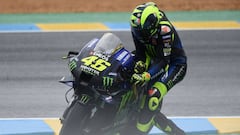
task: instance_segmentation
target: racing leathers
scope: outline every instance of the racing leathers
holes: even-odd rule
[[[140,33],[136,33],[132,31],[132,36],[135,44],[136,50],[135,58],[137,63],[141,61],[145,63],[146,68],[145,72],[149,73],[151,77],[148,83],[147,87],[147,91],[145,91],[145,95],[142,100],[143,100],[142,104],[140,108],[140,115],[136,125],[137,129],[143,133],[149,132],[149,131],[154,124],[161,129],[167,133],[173,135],[177,134],[181,135],[185,133],[180,129],[170,120],[165,117],[160,111],[162,100],[163,98],[172,87],[183,79],[186,73],[187,67],[187,58],[180,39],[178,34],[175,29],[166,16],[163,11],[160,11],[162,14],[157,33],[155,34],[153,38],[145,40],[143,36],[142,38]],[[136,133],[139,135],[140,133]]]

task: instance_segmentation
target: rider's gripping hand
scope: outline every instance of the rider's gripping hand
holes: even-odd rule
[[[142,61],[138,61],[138,63],[137,61],[134,67],[134,72],[139,74],[144,72],[145,70],[146,72],[146,68],[147,66],[145,65],[147,64]]]
[[[144,72],[141,74],[134,73],[131,78],[131,80],[134,84],[138,85],[143,86],[150,80],[151,76],[148,72]]]

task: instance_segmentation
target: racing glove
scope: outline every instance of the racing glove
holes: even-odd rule
[[[146,71],[147,66],[145,65],[147,64],[142,61],[138,61],[138,63],[137,61],[134,67],[134,72],[139,74],[144,72],[145,71]]]
[[[149,80],[150,80],[151,76],[148,72],[143,72],[142,74],[134,73],[131,78],[131,82],[135,84],[136,85],[144,86]]]

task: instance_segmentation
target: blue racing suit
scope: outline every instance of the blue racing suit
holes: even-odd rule
[[[140,33],[133,32],[132,29],[132,34],[136,49],[136,53],[135,55],[136,61],[143,61],[146,65],[146,71],[152,76],[148,84],[148,88],[143,98],[143,103],[140,108],[140,114],[136,127],[142,132],[148,132],[151,128],[153,124],[157,126],[167,133],[170,134],[176,134],[181,135],[185,133],[175,125],[175,124],[166,118],[163,114],[159,112],[163,98],[172,87],[179,82],[184,78],[187,70],[187,58],[184,50],[179,36],[174,27],[170,22],[166,16],[163,11],[160,11],[162,14],[161,22],[160,20],[158,30],[154,39],[146,40],[142,37]],[[140,133],[134,133],[139,135]]]

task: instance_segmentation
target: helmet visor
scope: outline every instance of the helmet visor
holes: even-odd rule
[[[142,32],[143,36],[145,36],[147,38],[151,38],[151,36],[155,35],[157,31],[158,27],[157,28],[158,24],[158,20],[157,17],[153,14],[152,14],[148,16],[145,22],[142,27]]]
[[[132,28],[132,31],[134,35],[141,43],[150,44],[152,43],[152,39],[154,39],[158,38],[157,31],[158,31],[156,28],[156,32],[153,33],[153,35],[147,33],[150,33],[144,29],[134,28]]]

